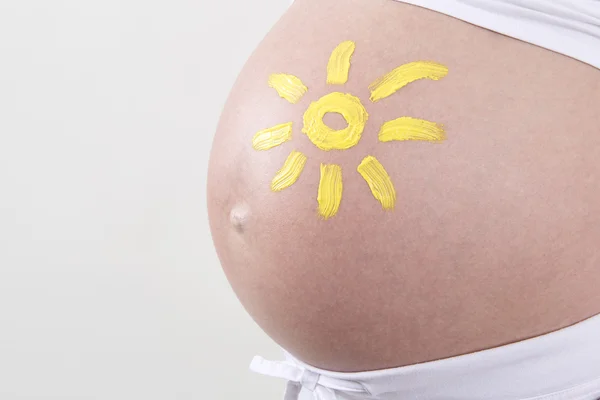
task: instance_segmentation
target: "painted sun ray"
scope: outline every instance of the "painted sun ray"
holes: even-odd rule
[[[387,172],[381,163],[374,156],[366,156],[356,170],[360,173],[360,174],[367,183],[373,195],[381,204],[384,210],[392,210],[395,206],[396,198],[396,194],[394,186]]]
[[[308,89],[299,78],[293,75],[279,73],[281,74],[271,74],[268,81],[268,85],[276,90],[280,97],[281,97],[293,104],[296,104],[308,90]]]
[[[346,150],[357,145],[360,140],[369,115],[359,99],[347,93],[333,92],[310,104],[303,117],[304,126],[302,131],[315,146],[323,151],[338,150]],[[425,61],[417,61],[401,65],[372,83],[369,87],[371,93],[370,100],[374,103],[389,96],[409,84],[420,79],[440,80],[448,74],[448,68],[435,62]],[[380,142],[401,141],[418,141],[441,142],[447,139],[443,125],[429,121],[410,117],[402,117],[385,122],[380,128],[378,136]],[[321,164],[321,174],[317,193],[318,213],[325,220],[334,217],[339,212],[343,191],[342,168],[335,164]],[[357,170],[368,186],[375,199],[379,201],[384,210],[393,210],[396,204],[396,190],[389,175],[381,163],[371,155],[364,157]],[[351,40],[339,44],[330,55],[327,71],[327,83],[334,85],[347,83],[350,72],[351,62],[356,46]],[[301,152],[294,150],[288,156],[284,164],[271,180],[271,190],[275,192],[281,191],[295,184],[303,173],[308,158]],[[270,75],[268,82],[269,86],[275,89],[279,96],[294,104],[301,100],[308,89],[298,77],[289,74],[278,73]],[[280,145],[292,138],[292,122],[287,122],[261,131],[255,134],[252,143],[255,150],[267,150]],[[335,130],[324,124],[323,117],[328,113],[340,113],[347,122],[347,128]]]
[[[252,142],[254,150],[267,150],[280,145],[285,142],[291,139],[292,135],[292,122],[282,124],[262,130],[255,134]]]
[[[409,117],[403,117],[383,123],[378,135],[380,142],[415,140],[419,141],[440,142],[444,141],[446,137],[445,131],[442,125],[432,122],[426,120]]]
[[[440,80],[448,74],[448,68],[442,64],[426,61],[417,61],[408,63],[396,68],[387,74],[378,79],[368,87],[371,92],[370,101],[376,102],[389,96],[408,84],[417,80],[424,79]]]
[[[276,192],[284,190],[294,184],[300,176],[305,166],[307,158],[303,153],[294,150],[290,153],[283,166],[277,173],[273,179],[271,185],[272,191]]]
[[[351,58],[355,50],[355,43],[351,41],[345,41],[338,45],[333,51],[330,57],[327,68],[327,84],[344,84],[348,81]]]
[[[318,191],[317,201],[318,201],[318,214],[325,219],[328,219],[336,215],[339,209],[341,201],[343,188],[342,175],[342,170],[339,165],[331,164],[321,164],[320,168],[321,176]]]

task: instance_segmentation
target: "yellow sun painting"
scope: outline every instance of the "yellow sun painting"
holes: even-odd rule
[[[360,99],[350,94],[338,92],[332,92],[311,103],[304,114],[302,131],[315,146],[324,151],[339,150],[346,150],[358,144],[368,120],[368,114]],[[378,79],[369,86],[371,103],[375,103],[389,96],[410,83],[422,79],[440,80],[448,74],[448,68],[438,63],[427,61],[417,61],[401,65]],[[442,125],[425,120],[405,116],[384,123],[379,130],[378,139],[382,142],[415,140],[419,141],[438,142],[444,141],[446,136]],[[392,210],[396,202],[396,191],[391,179],[384,167],[374,156],[367,155],[357,167],[357,172],[367,183],[374,197],[380,202],[383,210]],[[321,164],[320,170],[321,174],[317,196],[318,214],[325,219],[335,216],[340,208],[343,187],[341,166],[334,164]],[[348,81],[351,59],[356,47],[353,41],[345,41],[336,47],[331,54],[327,68],[327,85],[343,85]],[[299,178],[308,159],[302,152],[292,150],[281,169],[275,174],[271,184],[271,191],[279,192],[293,185]],[[297,103],[308,90],[301,80],[293,75],[279,73],[270,75],[268,83],[282,98],[293,104]],[[253,148],[257,150],[268,150],[292,139],[292,122],[287,122],[261,131],[255,134],[253,140]],[[323,117],[328,113],[339,113],[346,120],[347,128],[335,130],[324,124]]]

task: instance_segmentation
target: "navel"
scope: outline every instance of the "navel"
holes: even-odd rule
[[[229,219],[232,226],[238,233],[243,233],[247,227],[250,213],[249,208],[246,204],[238,204],[233,207],[229,215]]]

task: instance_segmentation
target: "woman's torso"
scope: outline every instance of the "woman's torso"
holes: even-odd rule
[[[463,354],[550,332],[600,312],[600,255],[597,244],[600,239],[600,71],[575,60],[418,7],[384,0],[298,0],[260,45],[243,70],[226,105],[214,142],[209,172],[209,215],[215,244],[225,272],[236,294],[257,323],[276,341],[303,361],[328,370],[351,371],[387,368]],[[349,92],[361,99],[370,116],[360,143],[349,150],[325,152],[315,147],[301,131],[303,114],[310,103],[333,91]],[[420,60],[434,60],[447,66],[450,74],[440,81],[421,80],[376,103],[369,102],[369,83],[403,63]],[[438,122],[445,125],[447,139],[442,143],[376,141],[381,123],[406,115]],[[396,186],[396,210],[384,212],[355,168],[367,154],[378,157]],[[344,185],[341,207],[336,216],[324,221],[316,212],[320,162],[341,165]],[[327,62],[332,49],[346,39],[356,42],[349,81],[343,88],[325,85]],[[268,186],[292,149],[305,153],[308,159],[300,180],[283,192],[273,193]],[[309,90],[299,103],[290,105],[266,84],[270,73],[286,72],[301,78]],[[294,123],[292,141],[265,152],[252,149],[252,138],[259,130],[289,121]]]

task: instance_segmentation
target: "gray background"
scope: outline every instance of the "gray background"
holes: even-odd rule
[[[281,355],[273,343],[249,318],[231,291],[218,264],[207,224],[205,189],[208,155],[219,114],[236,76],[253,49],[288,5],[285,0],[182,1],[101,0],[2,0],[0,8],[0,400],[29,399],[176,400],[191,399],[280,399],[284,383],[247,372],[248,364],[255,353],[277,358]]]

